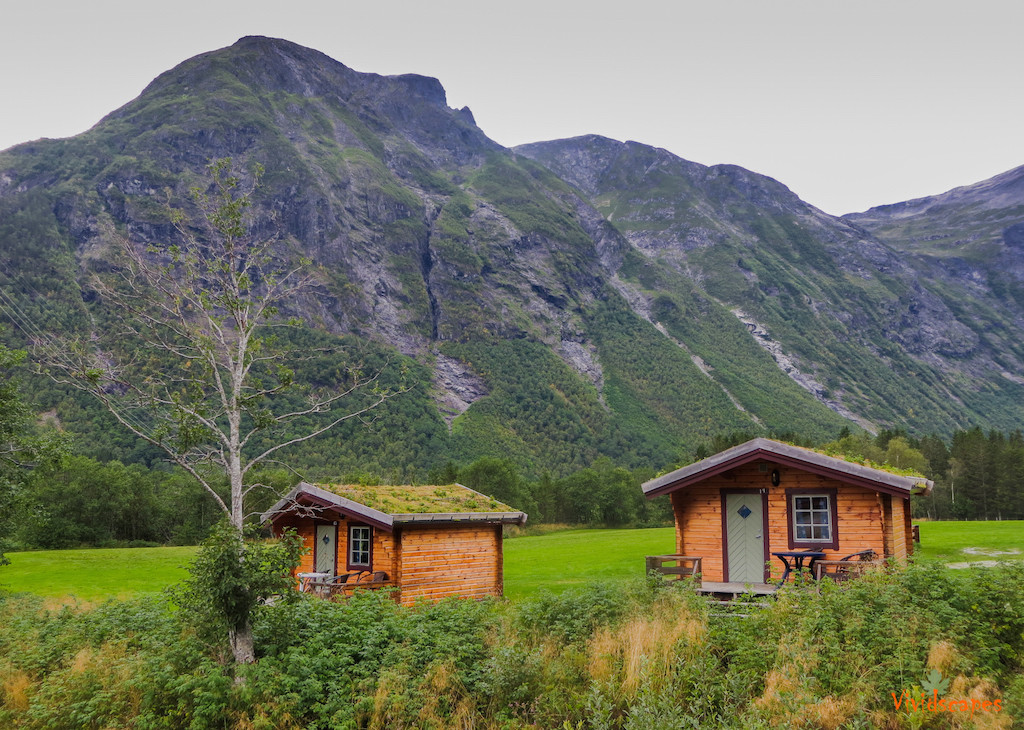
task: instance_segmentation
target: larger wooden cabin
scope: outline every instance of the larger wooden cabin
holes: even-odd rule
[[[910,500],[911,494],[927,494],[933,483],[925,479],[895,474],[760,437],[644,483],[645,496],[671,495],[675,521],[677,554],[700,557],[702,577],[705,581],[759,584],[777,580],[784,566],[772,553],[809,550],[825,553],[825,560],[834,560],[869,549],[879,557],[904,562],[913,550]]]
[[[309,550],[303,557],[297,573],[332,577],[356,573],[381,576],[384,585],[397,587],[399,601],[406,606],[421,598],[436,600],[450,596],[474,597],[499,596],[503,594],[502,525],[525,523],[527,515],[460,484],[441,486],[373,486],[314,484],[302,482],[262,516],[277,534],[290,527],[296,530]]]

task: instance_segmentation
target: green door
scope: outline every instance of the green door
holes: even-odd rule
[[[314,571],[333,575],[335,570],[337,546],[337,526],[328,524],[317,524],[315,532]]]
[[[765,556],[764,552],[763,505],[762,495],[751,493],[734,493],[726,492],[725,500],[726,520],[726,533],[727,581],[747,583],[764,583]]]

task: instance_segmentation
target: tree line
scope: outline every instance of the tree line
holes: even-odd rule
[[[18,489],[8,491],[5,503],[8,549],[54,549],[93,546],[195,544],[203,540],[222,514],[212,498],[190,476],[178,470],[94,459],[74,454],[52,458],[22,475]],[[931,495],[913,498],[914,516],[935,519],[1024,519],[1024,434],[1019,430],[1009,433],[973,429],[957,432],[949,443],[935,436],[917,438],[900,431],[884,431],[876,435],[847,433],[827,444],[801,443],[873,464],[924,475],[935,482]],[[426,482],[436,484],[462,483],[528,513],[530,524],[565,524],[598,527],[654,526],[672,523],[671,509],[667,498],[645,499],[640,484],[656,475],[653,469],[627,469],[604,457],[559,479],[545,473],[535,479],[527,478],[512,459],[486,457],[462,465],[450,461],[428,471]],[[259,479],[273,487],[259,504],[251,505],[254,515],[298,481],[299,475],[282,469],[259,474]],[[751,434],[739,432],[719,435],[693,452],[692,462],[747,440]],[[367,473],[354,473],[338,479],[345,482],[377,483],[384,480]]]

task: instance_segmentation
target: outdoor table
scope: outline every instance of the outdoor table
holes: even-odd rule
[[[301,586],[302,592],[311,592],[311,589],[316,581],[321,581],[329,578],[331,574],[328,572],[303,572],[296,575],[302,581]]]
[[[805,568],[813,573],[813,566],[816,560],[824,559],[826,554],[824,552],[810,551],[784,551],[771,553],[783,562],[785,570],[778,585],[780,586],[784,585],[788,577],[793,570],[800,571]],[[804,560],[810,560],[805,567]]]

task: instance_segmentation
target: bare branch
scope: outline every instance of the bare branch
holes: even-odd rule
[[[107,233],[120,252],[109,275],[91,277],[101,302],[119,311],[118,333],[98,329],[87,343],[65,343],[51,337],[42,342],[54,379],[93,394],[129,432],[164,451],[168,458],[199,481],[238,528],[243,524],[245,497],[262,485],[245,483],[254,468],[271,462],[279,450],[320,436],[341,423],[354,418],[361,420],[374,408],[409,389],[377,390],[379,371],[368,378],[360,374],[328,393],[315,393],[299,408],[275,397],[292,387],[290,372],[284,377],[273,367],[286,357],[299,360],[328,353],[326,348],[289,354],[262,335],[264,328],[285,326],[277,311],[316,283],[305,262],[289,261],[278,239],[251,240],[244,215],[252,191],[241,192],[226,160],[210,165],[212,187],[193,196],[191,217],[181,208],[170,210],[177,239],[160,248],[138,245],[108,229]],[[274,428],[326,413],[323,423],[304,426],[306,433],[291,433],[273,445]],[[332,413],[342,400],[363,390],[370,396],[349,412]],[[231,494],[225,499],[214,489],[209,468],[225,475]],[[248,451],[256,434],[268,435],[269,446],[253,457]],[[138,356],[119,359],[116,354],[134,348]]]
[[[252,467],[257,465],[270,455],[283,448],[315,438],[345,421],[359,416],[372,410],[391,397],[409,391],[405,388],[391,393],[379,393],[376,399],[370,404],[358,410],[344,414],[325,425],[308,434],[294,438],[269,448],[261,454],[251,459],[243,471],[246,474]]]

